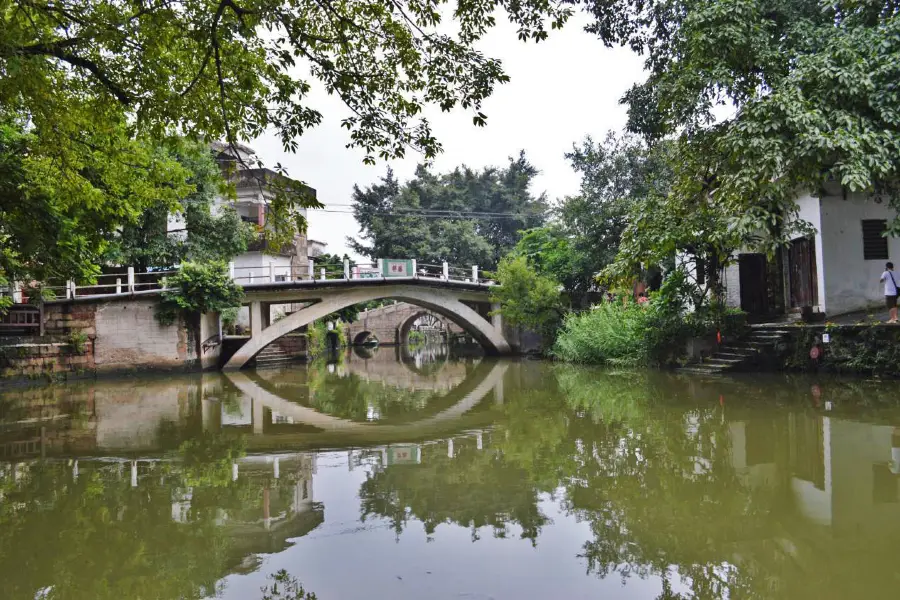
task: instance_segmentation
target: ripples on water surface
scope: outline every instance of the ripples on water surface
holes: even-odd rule
[[[900,406],[897,383],[763,376],[710,380],[652,372],[615,372],[537,362],[449,360],[439,351],[417,360],[383,348],[367,359],[351,352],[339,365],[295,365],[277,370],[112,380],[0,391],[0,598],[131,599],[227,598],[257,600],[272,574],[284,569],[320,599],[478,599],[897,598],[900,594]]]

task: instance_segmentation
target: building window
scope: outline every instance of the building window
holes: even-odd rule
[[[862,220],[864,260],[885,260],[889,258],[888,247],[888,238],[884,236],[887,229],[887,221],[880,219]]]

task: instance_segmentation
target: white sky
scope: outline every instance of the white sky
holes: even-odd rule
[[[524,149],[528,158],[541,172],[534,184],[533,193],[546,192],[551,200],[577,192],[579,179],[562,155],[587,134],[600,138],[610,129],[622,129],[627,115],[617,101],[632,84],[643,79],[641,58],[624,48],[606,49],[600,41],[582,31],[580,19],[574,19],[561,31],[551,32],[549,39],[538,44],[519,42],[512,26],[498,18],[498,27],[482,40],[478,47],[487,55],[501,60],[511,82],[497,87],[481,110],[488,116],[486,128],[473,126],[470,113],[460,110],[443,114],[438,108],[425,112],[444,151],[433,163],[436,171],[447,171],[462,163],[474,168],[506,164],[507,158]],[[383,176],[389,163],[381,162],[374,167],[362,164],[363,151],[345,148],[350,137],[338,124],[349,112],[340,100],[319,89],[310,95],[310,103],[324,115],[323,123],[300,138],[297,154],[285,154],[275,135],[265,135],[250,143],[268,166],[279,161],[293,177],[313,187],[324,204],[350,204],[353,185],[368,186]],[[309,237],[328,243],[327,251],[339,254],[347,253],[346,236],[358,236],[359,229],[352,215],[309,211]],[[410,151],[404,160],[390,162],[401,182],[412,176],[421,156]]]

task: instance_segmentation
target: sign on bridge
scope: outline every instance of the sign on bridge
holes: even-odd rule
[[[385,277],[405,277],[414,275],[413,261],[404,259],[383,259],[382,264],[382,275]]]

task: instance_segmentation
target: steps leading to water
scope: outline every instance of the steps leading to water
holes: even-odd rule
[[[262,368],[281,365],[302,360],[302,357],[286,351],[274,344],[272,344],[260,351],[255,358],[255,367]]]
[[[742,369],[754,364],[763,353],[772,349],[790,333],[786,330],[778,329],[752,329],[748,334],[735,341],[731,341],[721,345],[715,353],[701,362],[680,368],[678,372],[707,375],[717,375]]]

